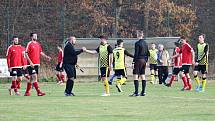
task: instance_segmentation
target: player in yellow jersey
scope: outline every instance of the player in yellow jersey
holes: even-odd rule
[[[157,62],[157,56],[158,50],[156,48],[156,44],[155,43],[151,43],[151,49],[149,49],[150,57],[149,55],[149,60],[151,75],[151,79],[150,83],[153,84],[157,84],[158,73]]]
[[[99,38],[101,42],[99,46],[96,50],[87,50],[85,47],[83,50],[88,53],[93,54],[94,54],[98,53],[99,55],[99,65],[101,77],[102,81],[104,82],[105,92],[102,96],[110,96],[109,85],[107,78],[108,76],[109,78],[109,73],[111,70],[111,65],[113,61],[113,50],[111,46],[107,43],[107,38],[104,36],[100,36]]]
[[[205,44],[205,34],[200,34],[198,38],[199,43],[197,44],[196,61],[194,70],[193,75],[194,73],[194,80],[195,80],[197,84],[196,89],[197,92],[204,92],[205,90],[206,85],[206,81],[208,69],[208,60],[209,46],[206,42]],[[198,77],[198,72],[201,72],[202,76],[202,85],[200,85],[200,81]]]
[[[134,56],[127,51],[127,49],[126,51],[124,47],[123,49],[123,44],[124,44],[122,39],[118,39],[117,42],[117,46],[113,51],[113,65],[115,73],[115,74],[117,77],[116,86],[119,92],[122,92],[121,86],[124,82],[125,84],[126,78],[126,74],[125,59],[125,55],[126,55],[133,58]]]

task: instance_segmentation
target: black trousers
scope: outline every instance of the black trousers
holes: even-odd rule
[[[159,84],[166,84],[165,80],[167,79],[168,75],[168,66],[158,66],[158,72]]]

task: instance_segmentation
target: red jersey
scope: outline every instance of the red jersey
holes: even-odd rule
[[[182,66],[182,54],[180,53],[181,49],[178,47],[176,47],[175,50],[175,55],[178,54],[180,55],[178,56],[174,58],[173,57],[174,67],[179,68]]]
[[[35,41],[31,41],[27,44],[26,51],[30,59],[34,65],[40,65],[40,55],[42,51],[42,48],[39,42]]]
[[[22,52],[23,48],[21,45],[12,45],[8,47],[6,57],[7,55],[7,60],[8,68],[22,68],[24,64],[23,51]]]
[[[58,54],[58,63],[61,63],[63,59],[63,51],[61,49]]]
[[[182,65],[192,65],[192,53],[193,49],[190,44],[186,43],[182,45],[182,51],[181,49],[182,57]]]

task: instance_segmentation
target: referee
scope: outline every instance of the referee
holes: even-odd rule
[[[76,42],[76,38],[73,36],[72,36],[68,38],[68,41],[64,49],[63,64],[63,66],[67,75],[68,79],[66,84],[65,95],[66,96],[75,96],[73,92],[72,91],[74,84],[74,79],[76,79],[76,71],[75,66],[77,63],[77,59],[78,59],[77,55],[81,54],[83,51],[83,49],[76,51],[78,50],[75,50],[74,46]]]
[[[149,53],[148,46],[146,42],[145,43],[144,35],[142,31],[141,31],[137,33],[137,36],[138,38],[140,40],[135,43],[135,51],[133,63],[134,64],[133,67],[134,67],[133,70],[134,82],[135,92],[131,95],[129,96],[135,96],[133,97],[139,96],[138,90],[139,86],[139,77],[142,81],[142,90],[140,94],[140,96],[145,96],[145,89],[146,85],[145,74],[145,70],[147,61],[150,54]]]

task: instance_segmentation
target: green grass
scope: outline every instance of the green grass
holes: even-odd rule
[[[30,93],[33,95],[29,97],[19,96],[9,96],[8,93],[7,88],[10,84],[0,84],[0,120],[3,121],[51,121],[61,121],[65,120],[70,121],[215,121],[215,83],[210,83],[207,85],[207,89],[205,93],[198,93],[194,91],[189,91],[183,92],[179,91],[181,86],[181,82],[175,82],[172,88],[168,88],[160,85],[152,85],[148,83],[147,88],[147,96],[143,97],[129,97],[127,96],[133,92],[133,83],[129,82],[123,87],[124,93],[118,93],[114,85],[111,88],[111,97],[101,97],[103,90],[102,84],[97,82],[91,83],[75,83],[74,93],[78,96],[72,97],[65,97],[63,94],[64,90],[64,86],[57,85],[53,83],[40,83],[42,90],[46,91],[47,95],[43,97],[37,97],[34,90]],[[25,90],[24,85],[20,92],[24,93]]]

